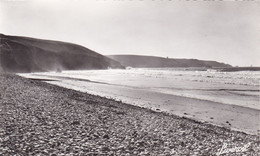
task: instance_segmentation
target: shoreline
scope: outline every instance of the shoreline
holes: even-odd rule
[[[121,101],[128,104],[146,108],[149,109],[160,112],[164,112],[182,117],[182,116],[196,120],[196,121],[205,122],[219,126],[229,128],[250,134],[256,135],[260,135],[260,123],[258,122],[260,118],[260,110],[242,106],[228,104],[206,100],[199,99],[181,96],[158,92],[154,92],[153,90],[149,90],[126,87],[118,85],[111,85],[106,83],[94,82],[89,80],[77,86],[74,79],[58,79],[57,77],[57,81],[48,81],[49,84],[51,84],[62,87],[79,91],[84,93],[85,92],[103,97],[114,99]]]
[[[135,106],[143,108],[148,109],[155,112],[164,113],[168,115],[172,115],[192,120],[195,122],[200,122],[206,124],[214,125],[215,126],[222,127],[236,131],[245,133],[251,135],[260,135],[260,124],[256,124],[253,129],[252,129],[252,125],[248,126],[244,126],[246,127],[250,127],[251,129],[247,129],[247,130],[235,127],[231,127],[231,121],[234,122],[234,119],[229,118],[229,119],[224,118],[222,123],[219,121],[213,121],[214,118],[212,116],[216,117],[213,110],[213,112],[207,112],[207,114],[211,114],[210,120],[207,118],[196,118],[195,115],[191,115],[187,108],[185,112],[177,112],[173,110],[167,110],[170,108],[163,109],[160,107],[154,106],[156,107],[147,106],[149,105],[145,106],[144,104],[140,105],[129,102],[131,100],[122,100],[118,98],[115,98],[107,96],[98,95],[97,93],[93,93],[93,94],[87,92],[79,89],[72,89],[73,90],[92,95],[117,101],[128,105]],[[176,97],[183,100],[184,101],[188,99],[192,101],[196,105],[198,105],[198,103],[207,104],[209,108],[210,105],[214,105],[214,111],[215,109],[217,104],[219,108],[220,107],[225,107],[235,109],[244,110],[248,110],[249,114],[252,114],[253,111],[255,115],[256,116],[252,115],[256,118],[252,120],[252,116],[251,115],[251,120],[249,121],[257,121],[257,114],[259,114],[260,116],[260,110],[253,108],[231,104],[226,104],[224,103],[207,100],[188,97],[181,96],[177,95],[172,95],[170,96]],[[38,81],[49,84],[68,89],[71,89],[64,86],[55,84],[55,82],[58,82],[62,80],[35,78],[26,78],[33,81]],[[84,80],[84,81],[85,83],[86,81],[92,83],[110,85],[110,84],[87,80]],[[244,118],[240,116],[240,120],[241,118],[243,119]],[[228,120],[225,123],[224,120]],[[240,121],[241,124],[244,121]],[[54,84],[51,82],[54,81]],[[79,79],[81,81],[83,81],[83,80]],[[141,97],[140,100],[142,100]],[[182,104],[177,104],[180,105]]]
[[[1,111],[1,139],[3,142],[0,147],[3,155],[16,153],[25,154],[51,154],[112,154],[116,155],[129,154],[135,155],[136,154],[151,155],[162,154],[166,155],[175,154],[193,154],[197,155],[204,154],[214,155],[221,150],[223,144],[226,143],[229,148],[236,147],[241,147],[250,144],[247,150],[242,154],[255,154],[259,153],[259,136],[246,134],[241,132],[233,131],[229,129],[184,118],[131,105],[110,99],[56,86],[42,82],[27,79],[14,75],[0,75]]]

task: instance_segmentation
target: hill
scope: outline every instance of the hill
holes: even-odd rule
[[[0,34],[0,70],[11,72],[36,72],[51,71],[70,70],[93,69],[121,68],[124,68],[120,63],[102,55],[82,46],[70,43],[55,41],[38,39],[26,37],[12,36]]]
[[[172,67],[197,67],[216,68],[221,68],[232,67],[232,66],[227,64],[221,63],[214,61],[206,61],[194,59],[178,59],[166,58],[151,56],[130,55],[110,55],[106,57],[108,57],[115,60],[119,62],[124,66],[129,67],[127,66],[138,68],[153,68]]]

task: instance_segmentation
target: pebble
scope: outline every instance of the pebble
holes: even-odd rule
[[[256,155],[260,152],[259,141],[259,136],[250,135],[232,130],[194,121],[160,112],[156,112],[134,106],[129,105],[116,101],[47,84],[43,82],[31,81],[14,75],[6,74],[0,74],[0,110],[5,110],[0,112],[0,155],[13,155],[14,151],[19,155],[73,155],[215,155],[222,147],[224,143],[231,147],[243,147],[250,143],[247,151],[240,155]]]

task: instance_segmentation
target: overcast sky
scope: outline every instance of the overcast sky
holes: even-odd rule
[[[240,66],[260,66],[260,1],[248,2],[249,1],[236,2],[225,2],[217,1],[209,2],[169,0],[80,0],[0,0],[0,32],[9,35],[16,35],[71,42],[82,45],[104,55],[117,54],[130,54],[149,55],[176,58],[191,58],[207,60],[214,60]]]

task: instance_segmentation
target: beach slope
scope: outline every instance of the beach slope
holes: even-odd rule
[[[215,155],[223,149],[223,145],[227,149],[231,149],[237,147],[245,148],[244,152],[228,153],[225,155],[255,155],[259,154],[259,137],[254,135],[250,135],[211,125],[184,118],[157,112],[108,99],[48,84],[40,81],[26,79],[15,75],[6,75],[0,74],[0,155],[12,155],[16,154],[25,155],[38,155],[36,154],[49,155],[54,154],[59,155],[63,154],[80,155],[126,155],[124,154],[136,155]]]

